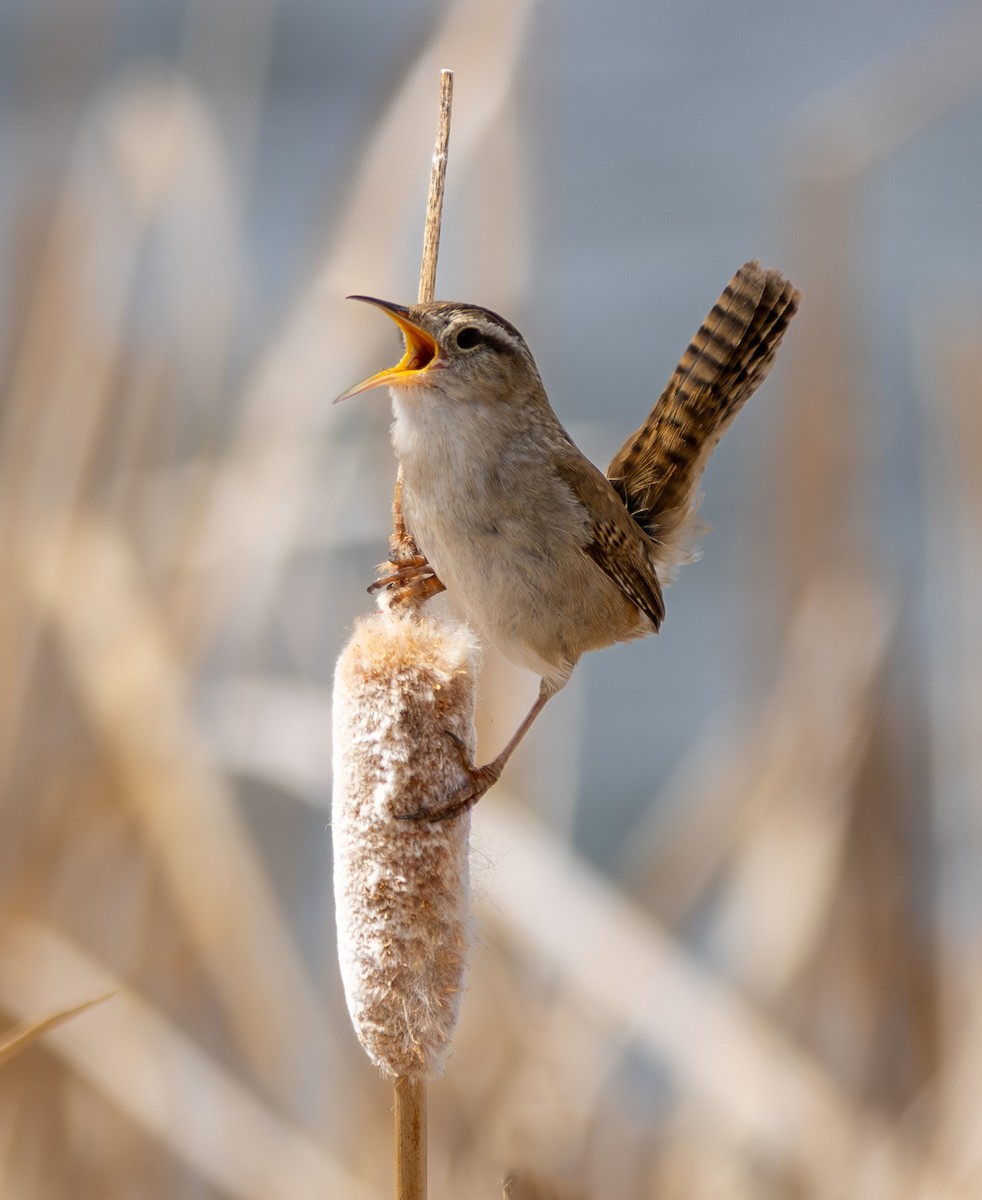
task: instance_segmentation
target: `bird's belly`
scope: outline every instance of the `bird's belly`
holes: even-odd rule
[[[478,520],[466,503],[444,501],[432,504],[404,494],[405,516],[418,544],[463,615],[482,637],[496,645],[507,657],[560,687],[583,652],[645,633],[650,627],[634,606],[581,549],[585,537],[574,513],[567,522],[543,522],[534,505],[497,505],[493,523]]]

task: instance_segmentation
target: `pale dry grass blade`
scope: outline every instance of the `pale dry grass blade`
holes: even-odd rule
[[[842,871],[854,789],[872,721],[871,692],[888,650],[892,605],[870,579],[817,579],[801,605],[787,648],[787,691],[759,727],[771,735],[766,771],[744,800],[741,827],[728,855],[728,877],[719,897],[713,939],[726,973],[741,982],[757,997],[775,998],[782,994],[815,951],[825,926]]]
[[[770,744],[766,717],[762,716],[759,723],[745,729],[731,718],[718,718],[694,741],[655,803],[650,804],[627,841],[627,851],[619,874],[628,893],[666,927],[680,926],[704,897],[721,869],[741,822],[747,800],[767,773]],[[774,698],[780,697],[787,685],[783,675],[775,685]],[[762,709],[768,716],[772,710],[772,699]]]
[[[132,1119],[151,1132],[212,1185],[238,1200],[290,1200],[323,1195],[368,1200],[370,1193],[311,1138],[274,1113],[151,1006],[77,946],[42,924],[16,921],[0,929],[0,1004],[13,1013],[26,1014],[48,1005],[66,990],[79,992],[116,991],[113,1003],[93,1012],[84,1023],[70,1023],[50,1032],[47,1038],[56,1054]]]
[[[328,1054],[321,1006],[234,798],[195,727],[188,707],[187,678],[169,643],[152,604],[139,585],[140,570],[125,542],[104,522],[78,520],[66,544],[59,533],[53,542],[38,540],[23,563],[41,613],[50,621],[88,718],[118,774],[125,794],[167,881],[178,913],[196,947],[252,1067],[287,1105],[301,1093],[301,1082],[324,1078]]]
[[[548,831],[501,800],[495,805],[475,810],[475,837],[481,844],[508,847],[495,864],[495,902],[482,908],[485,921],[505,928],[538,964],[551,967],[578,1001],[602,1012],[613,1027],[631,1038],[653,1065],[670,1072],[676,1087],[704,1109],[708,1119],[749,1152],[771,1161],[792,1163],[806,1176],[822,1183],[821,1195],[845,1194],[843,1189],[867,1199],[964,1197],[956,1185],[893,1139],[887,1124],[852,1101],[819,1066],[724,983],[703,972],[657,929],[584,863],[558,847]]]
[[[163,301],[155,311],[153,346],[167,346],[174,371],[181,375],[183,403],[193,411],[200,446],[209,446],[225,381],[233,321],[251,287],[244,251],[243,216],[232,168],[213,117],[200,94],[179,74],[148,68],[125,79],[111,91],[101,108],[100,151],[108,178],[105,185],[111,214],[116,201],[143,217],[158,246],[163,248],[162,262],[155,264]],[[112,254],[111,243],[103,253]]]
[[[0,449],[2,517],[16,525],[69,512],[84,489],[121,359],[128,319],[134,270],[147,233],[161,210],[183,186],[186,207],[214,209],[219,229],[225,225],[229,206],[224,203],[217,151],[206,135],[207,122],[185,86],[151,77],[115,91],[104,104],[97,106],[80,134],[55,211],[31,293],[23,333],[14,358],[5,404]],[[222,342],[217,333],[227,316],[209,320],[202,306],[200,285],[193,298],[181,297],[196,332],[211,347]],[[234,255],[212,239],[209,243],[217,277],[236,282]],[[193,373],[207,378],[209,372],[200,359],[193,361]],[[186,342],[181,353],[191,355],[193,343]]]
[[[976,981],[974,992],[966,996],[959,1018],[951,1020],[942,1071],[932,1098],[937,1104],[937,1128],[933,1151],[939,1162],[970,1191],[978,1195],[982,1186],[982,1120],[979,1113],[979,1080],[982,1069],[982,986]]]
[[[60,1008],[43,1016],[26,1019],[13,1029],[0,1036],[0,1065],[24,1050],[50,1031],[112,997],[114,992],[109,990],[99,995],[71,1005]]]
[[[147,235],[178,179],[206,181],[193,200],[196,206],[221,188],[208,168],[215,158],[200,131],[203,121],[186,89],[151,79],[118,90],[92,111],[79,133],[29,292],[21,337],[15,350],[0,422],[0,540],[10,549],[30,540],[39,521],[51,543],[58,523],[67,531],[72,512],[93,489],[100,457],[115,438],[139,445],[147,428],[143,412],[125,404],[115,425],[113,411],[125,349],[135,275]],[[15,588],[0,601],[5,610],[0,621],[0,650],[7,700],[0,715],[0,770],[8,769],[27,684],[36,660],[38,630]],[[218,343],[216,320],[207,319],[200,298],[182,307],[211,348]],[[225,267],[215,240],[209,245],[217,268]],[[116,491],[124,509],[130,481]],[[57,570],[57,557],[51,554],[51,570]]]
[[[105,279],[98,330],[81,296],[86,263],[81,230],[84,225],[83,166],[77,164],[60,196],[29,299],[23,332],[15,354],[0,423],[0,543],[14,555],[19,543],[30,539],[35,521],[63,522],[81,496],[107,413],[139,229],[137,223],[121,231],[119,251]],[[0,656],[6,696],[0,719],[0,773],[9,770],[28,683],[36,661],[38,630],[18,588],[8,588],[1,602]],[[60,347],[57,356],[51,353],[52,342]]]
[[[575,1004],[561,979],[554,979],[547,968],[541,975],[516,970],[511,961],[514,941],[502,931],[481,930],[481,951],[469,971],[470,986],[455,1042],[455,1059],[466,1066],[467,1078],[458,1081],[452,1071],[447,1080],[455,1086],[454,1103],[483,1135],[469,1150],[470,1168],[465,1158],[460,1169],[479,1177],[487,1161],[506,1161],[545,1171],[558,1169],[589,1144],[591,1130],[604,1108],[604,1092],[624,1051],[623,1039],[603,1019]],[[496,1061],[487,1054],[487,1029],[496,1029],[502,1052]]]
[[[630,840],[631,852],[625,869],[636,898],[661,920],[675,926],[683,922],[723,870],[732,854],[763,818],[784,819],[790,803],[806,826],[812,817],[827,829],[829,851],[841,838],[841,821],[847,815],[834,799],[846,787],[840,773],[855,762],[857,742],[863,736],[868,689],[882,661],[890,614],[888,602],[871,581],[834,575],[815,577],[783,647],[777,650],[777,677],[757,714],[742,718],[739,727],[714,727],[696,743],[657,805],[653,805]],[[829,801],[815,810],[806,800],[793,801],[796,790],[805,785],[814,796],[817,788]],[[840,825],[838,837],[827,821]]]
[[[120,480],[116,495],[118,519],[140,539],[143,559],[167,585],[163,595],[167,622],[181,642],[194,640],[197,608],[216,580],[215,563],[202,561],[189,553],[195,534],[210,503],[215,475],[225,460],[222,403],[226,397],[230,352],[236,319],[247,307],[253,283],[245,252],[242,205],[234,170],[213,115],[185,79],[148,73],[120,90],[110,133],[118,172],[124,184],[134,191],[153,179],[158,196],[153,215],[153,237],[168,250],[160,282],[163,298],[152,341],[153,351],[137,359],[137,367],[153,368],[152,353],[165,357],[164,387],[141,397],[133,386],[118,405],[119,445],[113,469]],[[196,458],[174,463],[177,442],[193,427]]]

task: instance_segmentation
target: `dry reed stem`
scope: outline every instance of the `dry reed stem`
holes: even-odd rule
[[[397,1200],[425,1200],[427,1192],[427,1095],[425,1079],[411,1075],[397,1077],[394,1090],[396,1188]],[[440,73],[440,99],[437,132],[428,193],[424,226],[424,239],[418,293],[419,303],[432,302],[435,298],[436,280],[452,114],[453,72],[443,68]],[[400,463],[394,497],[394,539],[405,535],[401,504],[402,468]],[[461,899],[467,903],[467,886],[461,890]],[[405,612],[403,619],[412,619]]]
[[[434,823],[399,819],[445,799],[463,786],[467,778],[455,736],[473,753],[474,643],[467,628],[426,617],[400,617],[384,612],[362,620],[338,661],[335,681],[333,830],[339,957],[349,1011],[359,1039],[373,1062],[389,1075],[426,1075],[441,1071],[458,1013],[469,933],[468,860],[469,815]]]
[[[40,537],[24,567],[38,606],[52,623],[86,715],[118,774],[122,788],[159,864],[177,910],[210,976],[251,1066],[286,1106],[296,1101],[299,1079],[307,1076],[311,1063],[326,1053],[320,1003],[232,795],[195,728],[185,692],[186,680],[150,601],[137,584],[141,572],[129,548],[112,528],[93,519],[77,522],[68,540],[57,530],[52,544]]]
[[[370,1200],[365,1187],[311,1138],[260,1101],[191,1039],[81,948],[41,922],[8,922],[0,930],[0,1006],[22,1017],[52,1005],[63,992],[116,992],[112,1004],[95,1009],[82,1023],[71,1022],[49,1032],[45,1045],[139,1126],[153,1134],[223,1194],[242,1200],[307,1200],[314,1196],[343,1197],[347,1200]]]
[[[62,1007],[42,1017],[33,1017],[22,1022],[12,1030],[0,1037],[0,1065],[24,1050],[47,1033],[113,996],[115,992],[111,990],[81,1002],[66,1007]]]
[[[424,226],[423,248],[418,291],[418,303],[429,303],[435,299],[435,290],[451,124],[453,93],[453,72],[443,68],[440,73],[440,99],[436,139],[432,162]],[[398,469],[393,502],[393,531],[390,541],[393,553],[399,554],[409,539],[402,513],[401,497],[403,482],[403,473],[401,463]]]
[[[418,303],[426,303],[434,301],[439,248],[453,100],[453,72],[443,68],[440,73],[440,99],[437,134],[432,163],[424,229],[424,238],[418,294]]]
[[[146,229],[142,216],[121,224],[117,231],[115,270],[104,273],[99,323],[94,319],[84,295],[83,281],[88,265],[86,248],[79,234],[85,211],[86,159],[78,152],[57,201],[25,307],[26,314],[19,344],[13,354],[8,387],[0,409],[0,541],[9,553],[22,540],[29,543],[34,521],[46,521],[50,532],[57,520],[67,529],[73,507],[80,502],[105,425],[125,321],[125,311],[139,237]],[[37,662],[40,632],[29,611],[18,611],[18,589],[6,589],[0,601],[0,672],[4,680],[4,703],[0,710],[0,786],[12,763],[28,686]]]
[[[786,651],[787,664],[780,694],[774,696],[762,726],[770,731],[762,769],[741,806],[741,823],[727,855],[728,877],[720,890],[714,938],[727,974],[745,984],[759,998],[777,999],[798,976],[821,942],[842,877],[856,784],[873,721],[874,687],[891,645],[892,603],[871,578],[830,577],[814,579],[795,617]],[[775,905],[775,892],[784,898]]]
[[[508,845],[509,853],[496,864],[494,904],[486,906],[484,918],[523,946],[539,970],[550,970],[556,983],[632,1041],[657,1070],[674,1075],[678,1091],[697,1100],[732,1142],[753,1151],[762,1161],[789,1162],[813,1180],[842,1180],[843,1191],[856,1172],[869,1169],[880,1182],[852,1192],[869,1200],[967,1197],[967,1193],[931,1163],[920,1159],[895,1137],[883,1119],[853,1102],[823,1069],[732,989],[701,969],[588,865],[558,846],[548,830],[500,798],[496,805],[475,812],[482,843]]]
[[[425,1200],[427,1189],[427,1121],[426,1080],[420,1077],[403,1075],[397,1079],[394,1088],[396,1187],[396,1200]]]
[[[132,405],[115,415],[112,408],[125,351],[129,307],[143,244],[162,206],[170,202],[173,179],[197,180],[217,158],[206,138],[207,123],[186,88],[146,83],[117,90],[83,125],[41,249],[35,277],[29,289],[20,340],[12,356],[7,394],[0,408],[0,541],[9,548],[20,538],[28,545],[36,522],[44,522],[45,536],[53,542],[56,521],[67,536],[74,510],[85,503],[100,452],[132,418]],[[35,665],[39,634],[28,613],[16,613],[16,592],[0,600],[11,615],[0,614],[0,670],[5,680],[5,703],[0,712],[0,779],[11,761],[26,689]],[[216,343],[214,323],[202,320],[200,297],[211,289],[198,286],[195,297],[190,325]],[[94,262],[100,267],[98,304],[88,294]],[[226,275],[227,259],[222,255],[208,278]],[[194,197],[199,214],[214,188]],[[9,629],[17,629],[15,644],[5,645]],[[52,553],[49,566],[56,572],[58,559]]]
[[[779,674],[758,712],[728,731],[715,728],[697,743],[666,793],[643,819],[631,840],[631,855],[626,867],[636,898],[660,920],[673,927],[682,923],[754,831],[772,819],[783,822],[790,798],[803,788],[820,799],[816,809],[791,801],[800,822],[813,819],[835,841],[831,824],[841,824],[836,795],[844,796],[868,722],[868,692],[887,651],[886,637],[892,614],[885,595],[868,579],[832,574],[813,578],[780,656]],[[805,896],[797,894],[782,909],[781,918],[799,922],[799,936],[787,942],[788,954],[771,960],[770,969],[784,975],[802,954],[807,926],[815,927],[798,906]]]

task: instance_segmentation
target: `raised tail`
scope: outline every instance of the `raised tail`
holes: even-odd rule
[[[697,489],[708,458],[738,411],[767,376],[786,329],[798,306],[800,294],[780,272],[763,268],[755,261],[743,265],[734,275],[688,347],[672,377],[643,425],[622,446],[607,468],[607,476],[636,521],[662,548],[665,568],[670,569],[686,556],[690,520],[698,504]]]

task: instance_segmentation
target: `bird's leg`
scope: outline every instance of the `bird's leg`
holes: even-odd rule
[[[393,531],[390,537],[390,560],[396,564],[412,559],[421,557],[413,536],[406,525],[402,504],[403,474],[400,466],[397,475],[393,498]]]
[[[402,472],[400,468],[396,483],[393,501],[393,531],[390,537],[390,558],[376,569],[383,572],[368,588],[369,594],[384,588],[390,592],[389,603],[398,605],[409,604],[419,607],[433,596],[444,590],[444,585],[436,576],[425,557],[421,554],[412,534],[406,526],[402,506]]]
[[[413,820],[442,821],[457,816],[473,807],[478,801],[498,780],[506,764],[551,696],[555,694],[556,688],[547,686],[546,681],[541,681],[538,697],[510,740],[494,760],[480,767],[474,765],[463,741],[453,733],[447,732],[459,749],[463,765],[468,777],[468,782],[445,802],[437,807],[400,815],[400,819]]]

